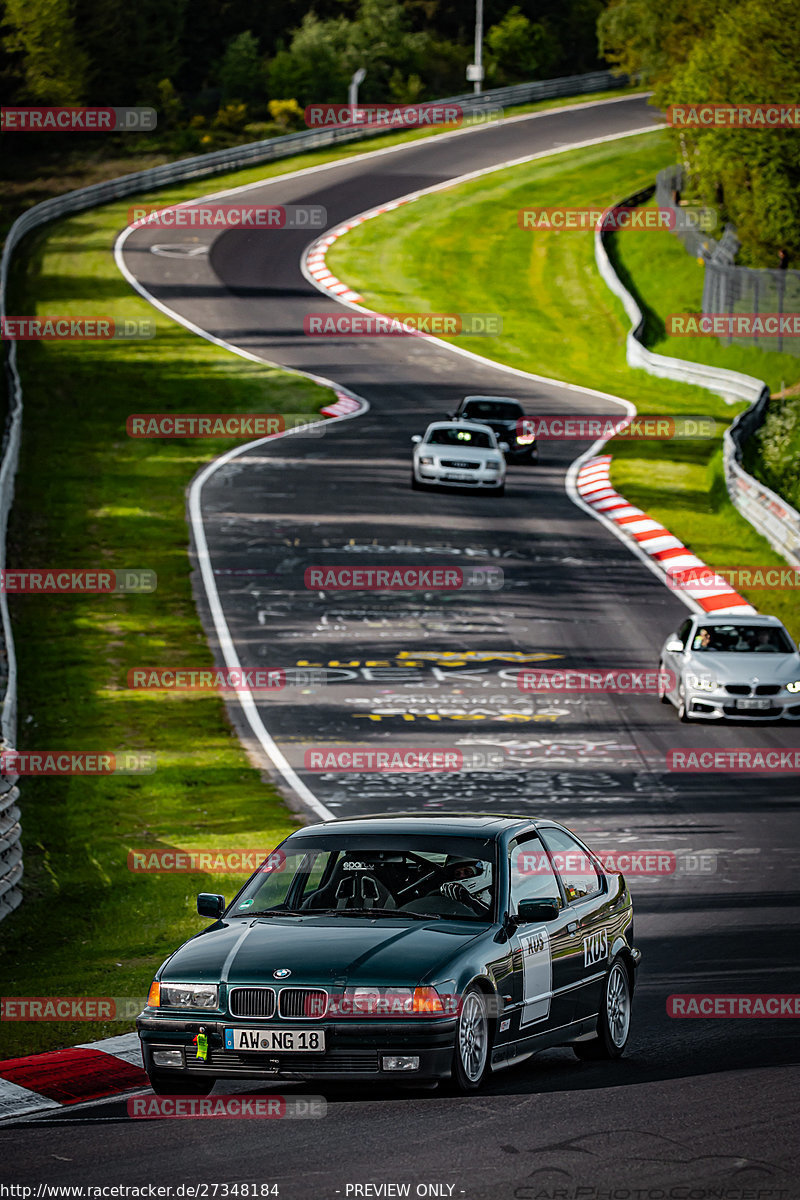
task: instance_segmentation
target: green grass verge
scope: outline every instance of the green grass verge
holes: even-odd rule
[[[422,199],[363,224],[335,244],[327,258],[334,273],[361,293],[368,307],[383,311],[490,312],[503,316],[503,333],[497,337],[452,339],[475,353],[526,370],[617,394],[633,401],[641,413],[706,414],[717,419],[721,431],[745,405],[730,406],[710,393],[630,369],[625,361],[626,315],[596,270],[591,231],[535,232],[518,229],[517,212],[524,207],[604,206],[647,185],[675,155],[666,133],[656,132],[557,155],[483,177]],[[783,561],[733,508],[723,485],[719,440],[661,443],[613,441],[613,481],[631,501],[646,509],[712,565],[779,564]],[[617,236],[618,254],[654,316],[693,308],[693,262],[672,234],[651,231]],[[751,591],[747,597],[760,609],[777,613],[800,638],[800,613],[791,593]],[[719,363],[768,377],[761,352],[745,350],[728,359],[721,347]],[[712,344],[704,340],[693,356],[700,359]],[[673,266],[677,276],[674,286],[666,281]],[[787,373],[790,363],[774,368]]]
[[[234,892],[243,880],[218,876],[132,875],[126,865],[127,850],[141,846],[270,847],[297,825],[276,791],[250,764],[217,699],[127,691],[127,671],[134,666],[207,667],[212,661],[191,594],[184,490],[200,466],[236,442],[134,441],[125,435],[126,416],[136,412],[317,412],[333,393],[297,376],[245,361],[183,330],[132,293],[109,253],[127,204],[71,218],[47,229],[27,258],[25,279],[18,280],[16,311],[156,319],[156,337],[140,343],[56,342],[19,345],[25,401],[23,444],[10,532],[9,563],[19,566],[151,567],[158,575],[158,589],[151,595],[9,598],[19,661],[19,744],[21,748],[95,750],[131,749],[156,752],[158,767],[154,775],[21,780],[25,861],[24,904],[0,925],[0,948],[7,964],[4,995],[145,996],[153,971],[168,953],[200,926],[192,904],[196,890]],[[0,1058],[122,1032],[128,1024],[0,1023]]]

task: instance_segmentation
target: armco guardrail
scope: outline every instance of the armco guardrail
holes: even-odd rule
[[[748,400],[751,406],[735,419],[723,437],[723,463],[727,489],[734,507],[793,565],[800,565],[800,514],[776,494],[749,475],[740,464],[743,444],[761,422],[769,399],[769,390],[763,381],[737,372],[661,355],[648,350],[641,342],[644,317],[635,299],[622,284],[609,259],[601,220],[595,231],[595,258],[602,277],[612,292],[619,297],[631,322],[626,341],[626,355],[629,366],[642,368],[653,375],[699,386],[722,396],[727,400]],[[627,198],[611,208],[640,205],[652,196],[655,189],[651,186]]]
[[[800,514],[776,493],[747,473],[741,465],[742,450],[746,441],[763,422],[769,399],[769,390],[765,388],[758,400],[732,422],[723,439],[723,458],[727,489],[735,506],[758,531],[794,566],[800,567]]]
[[[11,225],[0,261],[0,316],[5,316],[9,274],[13,253],[26,234],[50,221],[138,193],[156,190],[160,187],[291,156],[307,150],[362,140],[392,131],[385,128],[359,129],[314,129],[218,151],[145,170],[55,197],[30,208]],[[476,94],[468,93],[434,102],[457,104],[469,115],[477,115],[489,109],[624,87],[628,80],[603,70],[586,74],[533,82]],[[8,411],[0,470],[0,570],[5,569],[7,526],[18,459],[22,416],[22,388],[17,366],[16,343],[9,342],[6,356]],[[21,860],[18,791],[0,776],[0,919],[20,903]],[[6,672],[0,734],[6,747],[15,745],[17,728],[16,658],[6,596],[0,587],[0,617]]]
[[[729,223],[718,241],[693,229],[677,232],[689,254],[704,259],[704,276],[702,310],[705,315],[730,313],[763,314],[792,314],[800,311],[800,271],[776,268],[751,268],[734,264],[740,246],[735,227]],[[684,184],[683,166],[673,164],[656,175],[656,197],[659,208],[676,213],[680,211],[674,200]],[[770,335],[739,337],[733,334],[719,341],[800,355],[800,345],[795,337],[784,337],[779,330],[776,337]]]
[[[19,884],[22,874],[22,854],[20,842],[20,812],[17,802],[19,798],[19,790],[16,784],[16,776],[0,773],[0,919],[18,906],[22,899]],[[0,752],[8,748],[6,741],[0,739]]]

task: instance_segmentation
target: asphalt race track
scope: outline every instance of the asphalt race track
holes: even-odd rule
[[[311,435],[277,440],[240,455],[210,476],[202,491],[203,520],[221,605],[242,665],[285,669],[290,687],[258,702],[264,725],[303,782],[333,816],[392,810],[492,810],[550,815],[571,825],[597,849],[663,849],[677,852],[681,865],[672,876],[631,878],[642,963],[629,1051],[619,1064],[580,1064],[569,1051],[554,1051],[495,1077],[478,1097],[299,1085],[327,1097],[326,1119],[300,1122],[129,1121],[120,1100],[0,1126],[0,1148],[16,1179],[76,1183],[243,1181],[276,1183],[288,1200],[343,1200],[364,1184],[441,1184],[444,1196],[559,1200],[722,1196],[727,1200],[800,1196],[793,1127],[799,1056],[791,1020],[670,1020],[665,1001],[673,992],[800,992],[797,958],[798,794],[791,776],[674,773],[665,769],[668,750],[684,747],[787,747],[799,744],[797,727],[683,724],[652,695],[533,695],[519,691],[516,674],[525,666],[653,668],[663,639],[689,610],[601,525],[574,505],[565,490],[565,472],[586,444],[549,442],[538,467],[510,467],[505,497],[410,491],[410,438],[472,391],[518,396],[530,412],[620,413],[613,402],[478,363],[424,339],[306,338],[304,314],[342,310],[308,283],[299,268],[309,232],[207,233],[208,253],[168,258],[150,252],[164,230],[142,228],[124,243],[125,266],[156,300],[212,335],[266,360],[328,378],[369,402],[369,412]],[[252,187],[248,202],[323,204],[330,226],[422,187],[529,154],[650,126],[656,118],[644,100],[635,97],[488,127]],[[303,572],[311,565],[395,566],[501,567],[503,589],[391,595],[306,590]],[[474,769],[434,774],[314,773],[303,766],[312,747],[457,748]],[[182,229],[168,238],[197,244],[198,232]],[[233,713],[245,738],[254,739],[241,714]],[[271,1090],[218,1085],[217,1092]]]

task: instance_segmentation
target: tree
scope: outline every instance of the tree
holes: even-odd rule
[[[278,51],[269,64],[269,91],[272,96],[293,95],[303,104],[318,102],[346,102],[349,79],[357,68],[367,67],[367,77],[360,90],[359,98],[363,101],[385,101],[394,95],[393,88],[416,89],[413,77],[418,75],[431,44],[429,34],[411,30],[402,5],[395,0],[361,0],[356,19],[352,21],[339,17],[323,21],[312,12],[306,14],[300,27],[293,32],[289,47]]]
[[[519,6],[512,6],[499,23],[489,28],[486,34],[487,66],[492,76],[492,81],[500,85],[521,82],[546,75],[549,67],[559,56],[559,49],[551,32],[544,24],[531,22],[521,11]]]
[[[23,81],[20,99],[41,104],[72,105],[80,103],[85,98],[88,57],[78,46],[74,20],[69,0],[6,0],[5,22],[10,31],[4,40],[4,48],[8,54],[19,56]]]
[[[688,56],[696,39],[702,36],[713,24],[718,11],[735,6],[738,0],[662,0],[656,5],[650,0],[612,0],[611,4],[600,14],[597,25],[600,52],[606,60],[621,73],[642,77],[643,82],[664,82]]]
[[[294,31],[289,48],[281,48],[268,65],[268,89],[271,97],[290,96],[297,98],[301,105],[317,102],[334,101],[345,102],[347,94],[347,87],[351,74],[348,51],[349,41],[348,23],[343,17],[322,22],[313,12],[308,12],[300,27]]]
[[[228,41],[218,73],[218,78],[222,93],[223,102],[228,103],[237,101],[248,103],[263,97],[266,83],[266,71],[259,52],[258,42],[251,31],[247,30]]]
[[[694,191],[705,203],[721,205],[723,217],[735,224],[742,246],[740,260],[749,265],[776,265],[778,248],[786,248],[795,263],[800,259],[800,133],[790,128],[771,131],[710,129],[682,132],[682,143],[688,157]],[[732,10],[721,12],[704,37],[695,40],[685,60],[658,89],[657,98],[661,104],[733,103],[793,103],[800,92],[800,27],[795,0],[744,0]]]
[[[75,24],[79,46],[89,59],[87,99],[89,103],[104,105],[158,104],[158,87],[163,78],[176,79],[182,62],[181,49],[187,0],[137,0],[137,4],[122,6],[115,0],[74,0]]]

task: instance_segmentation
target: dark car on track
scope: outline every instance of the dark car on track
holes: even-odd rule
[[[617,1059],[626,1046],[639,950],[634,948],[632,902],[622,875],[608,871],[574,834],[554,821],[490,815],[397,815],[350,819],[303,828],[288,836],[227,906],[222,895],[200,894],[197,911],[215,921],[177,950],[158,971],[137,1024],[145,1067],[155,1092],[206,1095],[218,1079],[298,1079],[417,1082],[450,1078],[460,1091],[476,1090],[492,1070],[512,1065],[549,1046],[571,1045],[579,1058]]]
[[[526,421],[523,406],[518,400],[499,396],[472,395],[463,398],[451,419],[477,422],[487,425],[493,430],[499,441],[505,442],[510,447],[505,456],[508,462],[537,464],[539,457],[539,450],[531,420]]]

